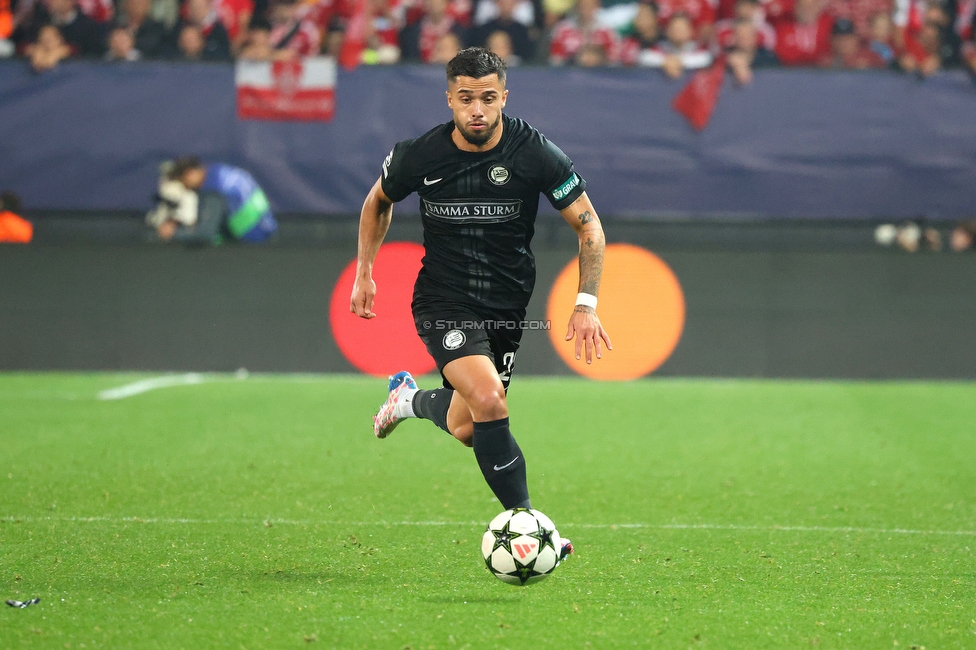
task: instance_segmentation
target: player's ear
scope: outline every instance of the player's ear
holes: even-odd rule
[[[448,90],[447,92],[446,90],[447,102],[449,108],[453,109],[453,99],[450,90]]]
[[[508,93],[508,89],[505,89],[502,94],[501,99],[501,106],[502,110],[506,106]]]

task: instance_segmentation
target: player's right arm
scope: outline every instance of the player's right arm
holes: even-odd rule
[[[381,245],[391,223],[393,202],[386,195],[382,187],[381,179],[378,179],[366,197],[361,213],[359,229],[357,267],[350,305],[350,311],[363,318],[372,319],[377,315],[373,312],[373,302],[376,292],[376,285],[372,278],[372,269]]]

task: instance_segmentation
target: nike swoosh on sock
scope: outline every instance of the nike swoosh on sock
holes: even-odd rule
[[[519,458],[519,456],[516,456],[513,460],[506,464],[501,466],[496,465],[492,468],[496,471],[500,471],[510,466],[516,462]]]

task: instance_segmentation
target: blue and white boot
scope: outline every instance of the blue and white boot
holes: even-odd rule
[[[382,439],[388,436],[402,420],[411,417],[416,417],[413,411],[412,403],[414,395],[418,389],[416,382],[410,373],[406,371],[401,371],[390,377],[388,387],[389,394],[387,399],[373,419],[375,437]]]

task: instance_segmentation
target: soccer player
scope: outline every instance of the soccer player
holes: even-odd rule
[[[404,418],[426,418],[472,449],[486,481],[504,508],[531,507],[523,455],[510,430],[506,393],[514,367],[527,306],[535,283],[535,262],[530,246],[541,191],[579,236],[580,292],[569,322],[566,340],[576,337],[576,358],[601,359],[603,344],[611,350],[611,342],[596,313],[605,243],[601,222],[585,192],[585,182],[566,155],[526,122],[502,114],[507,99],[505,62],[482,47],[462,50],[447,65],[447,102],[454,118],[418,138],[397,143],[382,165],[382,175],[369,192],[361,213],[357,270],[349,309],[362,318],[374,318],[373,304],[377,289],[370,272],[392,218],[392,205],[416,190],[421,200],[425,255],[415,286],[412,308],[417,330],[443,377],[444,388],[421,391],[407,371],[390,378],[388,399],[374,418],[374,435],[385,439]]]

